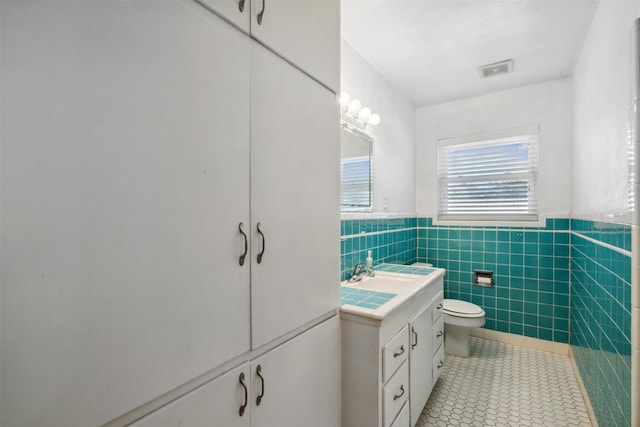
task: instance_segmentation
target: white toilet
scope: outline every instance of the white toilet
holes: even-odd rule
[[[444,347],[445,353],[459,356],[468,357],[471,352],[470,337],[471,329],[475,327],[482,327],[485,323],[485,313],[482,308],[472,303],[464,301],[452,299],[444,299],[443,304],[443,309],[445,336]]]

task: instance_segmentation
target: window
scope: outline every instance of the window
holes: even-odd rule
[[[538,132],[537,127],[494,134],[492,138],[482,137],[461,138],[440,140],[438,150],[439,220],[537,221],[538,217],[537,190],[536,185],[538,162],[537,148],[538,144]]]

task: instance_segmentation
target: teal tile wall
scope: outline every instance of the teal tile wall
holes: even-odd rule
[[[367,251],[372,249],[372,256],[374,260],[374,266],[382,263],[409,264],[416,262],[416,246],[417,242],[416,225],[417,221],[416,217],[405,218],[366,219],[362,220],[341,220],[341,281],[349,278],[356,263],[366,263]]]
[[[538,228],[477,226],[446,226],[434,225],[431,218],[418,218],[418,261],[427,262],[447,270],[444,283],[445,297],[470,301],[482,307],[486,314],[485,328],[536,338],[564,343],[569,343],[569,220],[565,218],[548,219],[545,227]],[[474,269],[494,271],[495,288],[484,288],[473,285]]]
[[[586,388],[598,422],[602,426],[631,426],[631,258],[629,252],[631,248],[631,226],[625,225],[577,220],[571,220],[571,309],[570,313],[571,347],[575,361]],[[616,250],[601,244],[605,243],[621,250]]]

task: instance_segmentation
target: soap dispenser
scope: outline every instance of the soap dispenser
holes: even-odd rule
[[[366,259],[366,272],[367,276],[372,277],[376,276],[375,275],[373,267],[373,263],[372,252],[373,251],[369,250],[368,255]]]

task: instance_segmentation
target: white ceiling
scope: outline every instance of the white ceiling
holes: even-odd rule
[[[345,40],[394,86],[408,97],[417,107],[435,104],[563,77],[571,74],[597,5],[595,0],[342,0],[342,34]],[[481,79],[476,67],[513,58],[513,72]]]

